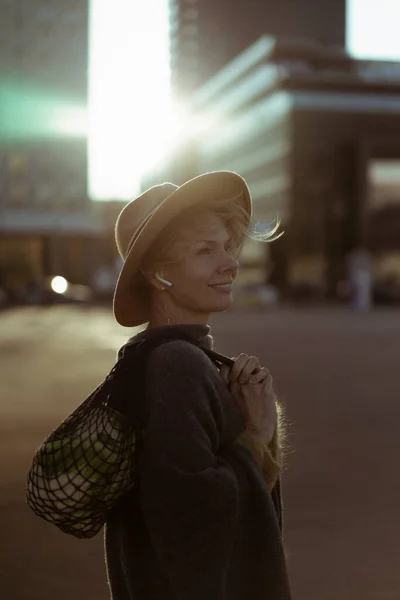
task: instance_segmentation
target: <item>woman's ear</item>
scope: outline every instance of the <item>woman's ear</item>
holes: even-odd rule
[[[154,268],[150,271],[149,269],[141,268],[140,267],[140,271],[141,275],[149,287],[154,287],[158,288],[160,284],[156,277],[155,276],[157,272]]]

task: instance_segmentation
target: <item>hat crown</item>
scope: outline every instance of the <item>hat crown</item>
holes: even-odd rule
[[[122,259],[125,260],[131,246],[141,229],[153,213],[172,193],[179,187],[171,183],[165,183],[163,184],[154,186],[128,203],[121,212],[117,220],[115,230],[115,238],[118,251]]]

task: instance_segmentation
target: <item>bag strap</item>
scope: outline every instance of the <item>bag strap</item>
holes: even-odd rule
[[[230,366],[234,365],[234,361],[230,358],[213,350],[206,348],[199,343],[191,336],[181,331],[172,331],[166,333],[161,337],[155,337],[151,339],[146,338],[138,342],[133,339],[132,342],[128,342],[120,351],[121,355],[123,356],[125,350],[132,346],[143,345],[146,347],[146,354],[154,349],[158,346],[167,341],[174,340],[179,340],[179,339],[187,341],[204,351],[211,359],[214,362],[219,366],[223,364]]]

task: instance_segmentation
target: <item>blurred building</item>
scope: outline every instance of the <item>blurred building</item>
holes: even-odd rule
[[[201,172],[223,169],[235,170],[247,179],[253,195],[256,221],[269,224],[277,216],[281,218],[285,235],[275,242],[267,245],[249,243],[244,249],[243,261],[247,267],[240,274],[258,281],[266,278],[288,294],[297,289],[309,290],[328,298],[336,297],[346,278],[348,254],[356,247],[365,247],[373,252],[378,271],[375,277],[400,277],[400,63],[352,60],[343,50],[310,41],[280,41],[270,36],[263,36],[192,93],[191,102],[195,125],[192,134],[175,154],[166,157],[143,183],[144,187],[166,179],[180,183]]]
[[[0,72],[1,76],[0,113],[0,282],[19,287],[29,279],[51,275],[62,275],[72,282],[87,283],[101,230],[100,223],[87,196],[87,153],[85,132],[81,121],[87,106],[88,3],[71,0],[54,0],[50,3],[39,0],[0,0]]]
[[[256,0],[209,0],[170,0],[171,54],[172,81],[175,92],[180,96],[190,92],[201,85],[264,34],[268,34],[280,40],[299,38],[308,39],[325,45],[345,47],[346,0]]]

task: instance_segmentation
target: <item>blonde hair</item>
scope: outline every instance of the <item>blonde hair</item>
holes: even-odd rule
[[[201,219],[205,215],[210,213],[221,218],[225,224],[231,238],[230,252],[237,259],[247,239],[265,243],[269,243],[278,239],[283,235],[284,231],[278,232],[281,223],[279,218],[275,218],[275,225],[271,227],[264,227],[262,231],[257,231],[260,222],[253,225],[249,220],[249,215],[245,207],[238,200],[234,201],[230,198],[222,198],[203,202],[197,206],[185,210],[164,229],[144,258],[142,265],[142,272],[149,271],[154,263],[166,265],[175,262],[182,257],[177,258],[174,252],[179,232]],[[143,273],[139,273],[136,284],[146,284]]]

